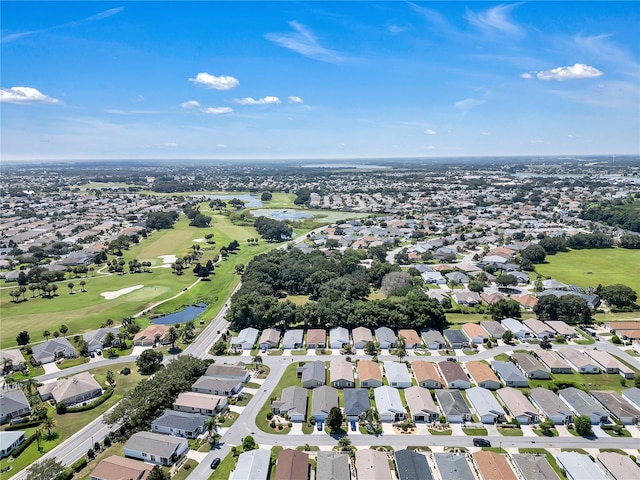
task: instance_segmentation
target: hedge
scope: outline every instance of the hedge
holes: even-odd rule
[[[65,413],[76,413],[85,411],[90,410],[102,404],[112,396],[114,392],[113,388],[107,388],[103,394],[95,401],[90,403],[90,404],[78,407],[69,407]]]
[[[86,457],[83,457],[78,460],[69,466],[69,469],[76,473],[79,472],[84,469],[87,465],[87,461]]]
[[[5,431],[10,431],[27,429],[28,428],[35,427],[39,426],[42,422],[42,420],[37,420],[39,421],[33,421],[23,422],[11,425],[5,427]]]
[[[36,439],[36,434],[33,434],[25,439],[25,441],[17,448],[11,453],[11,456],[15,459],[17,459],[23,451],[31,445]]]

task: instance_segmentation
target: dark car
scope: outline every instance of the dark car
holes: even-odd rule
[[[210,465],[211,469],[214,469],[218,467],[221,462],[221,460],[219,457],[215,457],[217,458],[214,458]]]
[[[473,445],[477,447],[490,447],[491,445],[490,441],[487,440],[483,438],[474,438],[473,441]]]
[[[445,361],[453,362],[457,362],[457,359],[453,357],[449,357],[445,359],[447,360]]]

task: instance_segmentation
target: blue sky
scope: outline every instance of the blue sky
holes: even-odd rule
[[[417,157],[511,155],[640,154],[640,2],[352,2],[1,2],[0,59],[1,154],[3,159],[288,158]]]

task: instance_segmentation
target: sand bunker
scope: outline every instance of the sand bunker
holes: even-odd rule
[[[206,242],[206,239],[204,238],[199,238],[191,240],[196,243],[202,243]]]
[[[122,295],[126,294],[144,287],[144,285],[136,285],[130,287],[124,288],[117,291],[107,292],[102,292],[101,294],[105,299],[109,300],[117,298]]]
[[[157,257],[160,258],[161,258],[164,264],[170,264],[175,263],[176,259],[177,261],[177,256],[175,255],[161,255]]]

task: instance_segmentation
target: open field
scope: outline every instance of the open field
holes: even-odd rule
[[[567,252],[561,252],[554,255],[546,256],[546,263],[536,265],[537,272],[547,277],[553,278],[559,281],[580,286],[585,288],[590,286],[595,288],[600,284],[604,285],[621,284],[627,285],[636,291],[640,293],[640,255],[637,250],[614,248],[604,249],[572,250]]]

